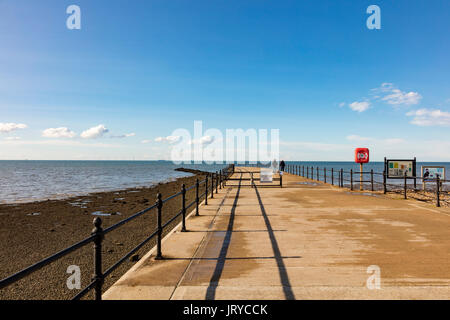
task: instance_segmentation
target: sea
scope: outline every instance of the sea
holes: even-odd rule
[[[60,199],[83,195],[95,192],[112,191],[140,187],[150,187],[162,182],[167,182],[182,177],[192,176],[192,174],[173,170],[180,167],[212,172],[225,168],[229,164],[175,164],[170,161],[63,161],[1,160],[0,165],[0,204],[30,202],[51,199]],[[314,167],[319,167],[322,176],[324,166],[328,170],[334,168],[336,172],[342,168],[347,173],[351,170],[359,171],[359,165],[352,162],[319,162],[287,161],[286,164]],[[426,165],[445,166],[448,179],[450,174],[450,162],[417,162],[417,174],[420,175],[420,167]],[[363,171],[368,171],[372,169],[377,173],[382,173],[384,162],[372,162],[365,165]],[[374,181],[382,182],[382,176],[375,174]],[[398,181],[390,181],[390,183],[402,183]],[[348,174],[346,173],[344,178],[348,178]],[[355,176],[355,180],[360,178]]]

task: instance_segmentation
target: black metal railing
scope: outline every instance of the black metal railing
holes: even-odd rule
[[[408,191],[421,192],[417,188],[417,181],[430,183],[435,186],[433,192],[436,206],[440,207],[442,201],[450,202],[441,198],[442,194],[449,195],[449,191],[443,190],[443,185],[450,182],[450,180],[446,180],[438,178],[432,179],[415,176],[409,176],[405,175],[401,183],[393,184],[388,182],[388,178],[386,172],[374,172],[373,169],[369,171],[353,171],[353,168],[346,172],[342,168],[338,170],[331,168],[322,168],[310,166],[288,164],[284,169],[287,173],[304,177],[308,179],[319,181],[336,185],[341,188],[348,187],[352,192],[355,188],[355,184],[359,184],[360,190],[375,191],[375,185],[382,187],[383,193],[386,194],[390,192],[402,193],[404,199],[408,199]],[[382,176],[382,181],[378,181],[373,176]],[[407,181],[413,180],[413,187],[411,188]],[[364,184],[369,184],[370,190],[364,189]],[[423,196],[430,197],[426,192],[425,186]],[[354,180],[354,175],[359,175],[359,179]]]
[[[46,258],[0,281],[0,290],[39,270],[74,251],[87,245],[93,243],[94,252],[93,275],[91,282],[71,299],[78,300],[82,298],[93,289],[96,300],[101,300],[104,280],[125,261],[129,258],[147,243],[157,236],[156,255],[155,259],[162,259],[162,239],[164,229],[181,216],[181,232],[187,231],[186,224],[186,213],[191,207],[195,205],[195,215],[199,217],[199,206],[203,198],[207,206],[208,197],[214,198],[214,191],[218,193],[218,188],[224,187],[225,182],[234,172],[234,165],[229,165],[228,167],[217,172],[213,173],[206,173],[206,178],[200,182],[198,178],[195,184],[188,188],[183,184],[179,192],[164,199],[160,193],[157,194],[156,203],[149,207],[132,215],[105,229],[102,228],[102,222],[101,218],[97,217],[93,220],[94,227],[90,236]],[[103,271],[102,257],[102,244],[107,234],[135,219],[156,209],[157,218],[157,226],[156,230],[111,266],[107,270]],[[166,222],[162,225],[162,213],[164,204],[181,196],[181,210]],[[190,203],[186,205],[186,192],[195,188],[195,199]],[[200,186],[205,185],[204,192],[200,193]]]

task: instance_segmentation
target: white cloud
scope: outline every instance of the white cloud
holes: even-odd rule
[[[19,129],[23,129],[27,128],[27,126],[26,124],[12,123],[0,123],[0,133],[8,133]]]
[[[21,140],[21,138],[16,136],[10,136],[12,137],[7,137],[3,139],[9,141],[14,141]]]
[[[417,92],[404,92],[398,89],[391,89],[391,94],[387,95],[380,100],[386,101],[388,104],[395,105],[415,105],[419,103],[422,98],[422,96]]]
[[[413,117],[410,123],[419,126],[450,126],[450,112],[447,112],[436,109],[435,110],[429,109],[421,109],[409,112],[405,115]]]
[[[66,127],[60,127],[58,128],[50,128],[46,129],[42,132],[42,136],[48,138],[71,138],[75,137],[76,133],[70,130]]]
[[[132,137],[136,135],[135,133],[130,133],[121,135],[114,136],[114,135],[109,138],[123,138]]]
[[[72,147],[90,147],[113,148],[118,148],[123,147],[119,145],[100,143],[84,143],[80,141],[74,140],[30,140],[6,139],[2,141],[0,139],[0,145],[12,145],[19,146],[23,145],[28,146],[32,145],[45,146],[51,146]]]
[[[179,136],[169,136],[165,137],[158,137],[154,140],[157,142],[167,142],[171,144],[175,143],[179,141],[181,137]],[[144,141],[146,141],[145,139]]]
[[[208,136],[204,136],[199,139],[194,139],[189,142],[189,144],[193,145],[195,144],[206,145],[210,144],[214,142],[214,137]]]
[[[366,101],[362,101],[364,102],[354,102],[349,105],[349,106],[353,111],[362,112],[366,111],[370,106],[370,102]]]
[[[345,102],[341,102],[339,105],[340,108],[341,106],[341,108],[345,106],[347,104]]]
[[[151,143],[149,142],[153,142],[150,140],[142,140],[141,143],[146,144]]]
[[[87,139],[93,139],[101,137],[106,133],[109,131],[104,125],[100,124],[100,125],[93,127],[81,133],[80,137]]]

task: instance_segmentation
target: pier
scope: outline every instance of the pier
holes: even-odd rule
[[[199,216],[194,210],[187,215],[184,233],[181,224],[162,240],[161,259],[155,259],[156,248],[150,251],[110,288],[103,295],[103,299],[191,299],[195,300],[232,299],[450,299],[450,208],[439,208],[415,200],[393,199],[379,193],[353,191],[292,174],[283,174],[281,183],[264,184],[257,181],[259,167],[236,167],[233,175],[223,188],[218,188],[211,199],[199,206]]]

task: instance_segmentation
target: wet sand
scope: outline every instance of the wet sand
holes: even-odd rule
[[[161,192],[164,198],[180,191],[183,183],[188,187],[194,185],[197,178],[203,180],[205,175],[197,171],[195,176],[180,178],[174,181],[147,188],[140,188],[111,192],[102,192],[61,200],[53,200],[21,204],[10,204],[0,205],[0,275],[2,279],[36,262],[89,236],[93,227],[94,212],[100,213],[104,228],[112,225],[155,203],[157,193]],[[69,265],[76,265],[80,267],[82,288],[90,283],[93,270],[93,254],[92,243],[61,259],[0,291],[0,299],[69,299],[78,293],[77,289],[69,290],[65,284],[70,274],[66,273]],[[118,260],[155,230],[156,226],[156,210],[153,210],[106,235],[103,245],[103,260],[104,270]],[[163,213],[163,223],[178,213],[181,207],[181,196],[164,204]],[[105,281],[104,288],[105,290],[136,262],[127,260],[110,276]],[[140,250],[135,258],[137,260],[154,245],[156,241],[151,241]],[[187,192],[187,205],[195,199],[195,188]],[[180,222],[180,216],[164,232],[168,232]],[[204,184],[199,190],[204,193]],[[86,298],[93,298],[89,293]]]

